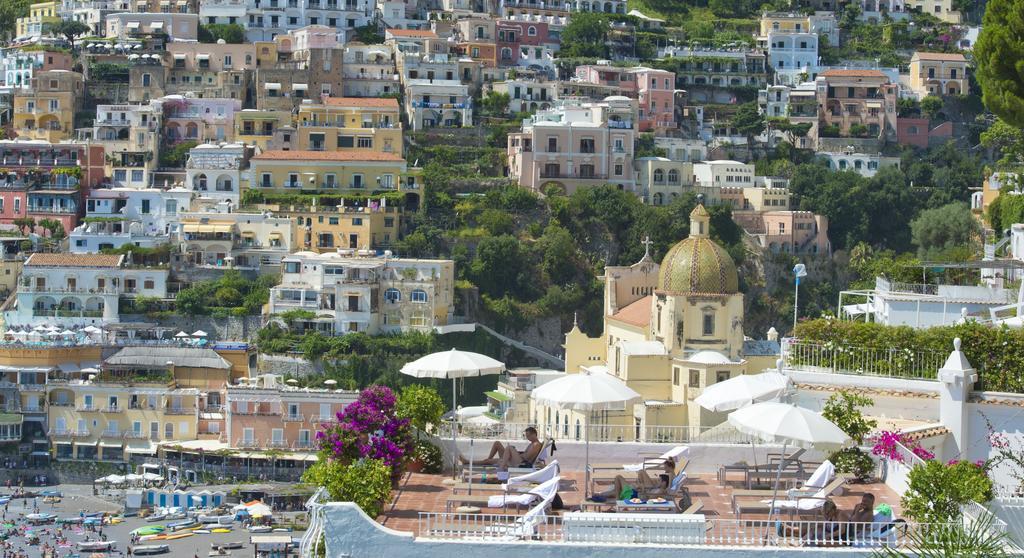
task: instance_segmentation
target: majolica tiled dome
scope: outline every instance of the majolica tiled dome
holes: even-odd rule
[[[736,266],[727,252],[707,236],[710,216],[703,205],[698,205],[691,214],[691,225],[690,236],[678,243],[669,250],[661,263],[659,274],[658,289],[669,294],[734,294],[738,292],[738,279]]]

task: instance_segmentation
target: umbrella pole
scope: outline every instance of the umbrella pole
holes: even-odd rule
[[[590,495],[590,480],[589,457],[589,434],[590,416],[588,411],[585,423],[585,499],[589,499]]]
[[[456,430],[458,425],[457,408],[457,379],[453,377],[452,379],[453,393],[452,391],[453,399],[452,426],[453,458],[453,480],[457,479],[458,461],[458,452],[456,440]]]
[[[771,501],[769,514],[764,539],[765,546],[768,542],[768,535],[775,509],[777,505],[776,499],[781,478],[782,469],[785,463],[785,459],[780,459],[776,477],[773,488],[773,493]],[[784,441],[782,452],[782,456],[786,456],[787,442]]]

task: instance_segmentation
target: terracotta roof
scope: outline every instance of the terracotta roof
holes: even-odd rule
[[[336,161],[340,162],[351,161],[355,162],[366,161],[405,162],[403,158],[393,153],[389,153],[370,151],[340,151],[270,150],[255,156],[253,160],[311,161]]]
[[[413,30],[393,29],[389,29],[385,31],[389,35],[396,37],[421,38],[438,38],[435,32],[428,30]]]
[[[50,253],[35,253],[29,257],[25,264],[27,266],[66,267],[119,267],[124,255],[90,254]]]
[[[886,74],[878,70],[846,69],[833,69],[823,72],[821,75],[825,77],[860,77],[887,78]]]
[[[626,306],[608,318],[635,326],[647,326],[650,322],[652,296],[649,295]]]
[[[943,426],[937,426],[920,430],[914,432],[904,433],[904,437],[910,441],[921,441],[925,439],[931,438],[947,434],[951,431]]]
[[[398,106],[397,99],[391,98],[372,98],[350,97],[329,97],[324,100],[324,104],[330,106],[358,107],[377,108],[391,108],[397,110]]]
[[[964,55],[957,53],[946,53],[924,52],[917,52],[913,55],[918,58],[924,60],[958,61],[966,62]]]

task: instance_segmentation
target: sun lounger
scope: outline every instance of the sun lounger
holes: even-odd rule
[[[453,485],[453,495],[462,492],[526,492],[553,477],[559,475],[560,467],[557,460],[553,460],[543,468],[510,478],[504,483],[471,483],[461,482]]]
[[[624,464],[620,463],[603,463],[591,464],[590,468],[593,473],[602,470],[624,471],[635,472],[643,470],[657,469],[663,467],[665,460],[672,459],[678,462],[682,459],[687,458],[690,450],[689,446],[684,445],[676,446],[661,454],[657,454],[642,452],[637,455],[642,458],[640,462]]]
[[[604,469],[606,470],[595,471],[591,473],[591,482],[594,484],[606,484],[614,482],[615,476],[622,476],[629,481],[635,481],[639,470],[628,470],[624,469],[612,470]],[[676,474],[686,469],[690,461],[684,458],[676,461]],[[655,473],[660,474],[664,473],[662,469],[647,469],[648,475],[655,476]]]
[[[789,516],[800,515],[816,515],[828,498],[841,494],[852,475],[842,474],[834,479],[826,486],[811,494],[804,493],[799,491],[785,494],[784,499],[778,498],[774,502],[774,508],[781,513],[786,512]],[[757,490],[757,493],[743,492],[734,492],[732,498],[733,513],[739,518],[745,513],[769,514],[773,506],[770,493],[766,499],[758,500],[753,498],[764,498],[765,494]]]
[[[683,514],[695,514],[700,513],[703,509],[704,505],[701,500],[697,500],[691,504],[688,508],[682,511]]]
[[[557,493],[559,487],[560,477],[557,476],[526,492],[516,493],[507,492],[502,494],[480,495],[453,495],[446,500],[446,510],[450,510],[455,507],[462,506],[469,506],[485,508],[501,508],[514,507],[518,509],[528,507],[552,494]]]
[[[546,438],[540,451],[534,461],[532,466],[528,468],[524,467],[509,467],[507,471],[499,471],[496,465],[489,465],[475,464],[471,467],[467,464],[462,465],[461,476],[464,482],[471,483],[478,477],[482,479],[485,475],[504,481],[511,477],[529,473],[544,467],[553,457],[554,438]],[[469,476],[472,472],[472,478]]]
[[[786,494],[792,498],[802,493],[806,493],[811,496],[818,490],[828,485],[835,477],[835,467],[830,461],[825,460],[814,472],[808,480],[803,483],[799,488],[791,489],[786,489]],[[742,496],[746,497],[761,496],[769,499],[775,492],[771,489],[736,489],[731,493],[735,496]]]

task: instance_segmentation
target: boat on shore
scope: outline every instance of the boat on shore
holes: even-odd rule
[[[165,544],[155,544],[153,545],[141,545],[133,547],[133,554],[138,556],[145,555],[152,555],[168,553],[169,551],[169,545]]]
[[[92,552],[107,552],[113,550],[116,545],[116,541],[81,541],[77,543],[78,550]]]
[[[232,549],[239,549],[243,548],[244,544],[242,541],[229,541],[231,542],[215,543],[210,543],[212,549],[222,548],[227,550]]]

